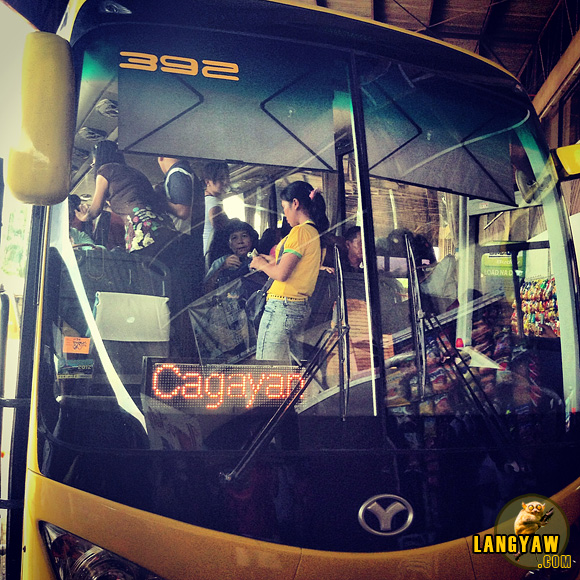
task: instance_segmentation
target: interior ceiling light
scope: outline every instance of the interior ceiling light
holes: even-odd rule
[[[78,135],[84,139],[93,142],[98,142],[106,139],[106,133],[102,131],[95,129],[87,127],[83,127],[78,131]]]
[[[117,103],[109,99],[105,98],[98,102],[95,108],[97,112],[106,117],[111,118],[117,118],[119,113],[118,107]]]

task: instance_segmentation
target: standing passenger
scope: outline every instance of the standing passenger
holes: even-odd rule
[[[158,156],[158,163],[165,176],[164,183],[164,188],[168,203],[169,212],[171,215],[176,229],[180,232],[189,235],[191,230],[191,222],[193,198],[194,177],[191,169],[187,161],[172,157]]]
[[[252,260],[250,267],[261,270],[274,280],[268,292],[266,306],[260,323],[257,341],[256,358],[260,360],[277,360],[291,362],[290,349],[300,360],[301,354],[300,344],[296,344],[296,337],[304,327],[310,315],[308,299],[313,293],[318,276],[321,259],[321,250],[319,234],[314,220],[318,215],[316,200],[319,196],[310,197],[313,188],[307,182],[297,181],[286,187],[281,193],[281,197],[284,214],[292,228],[289,234],[278,245],[275,258],[261,254]]]
[[[181,247],[179,252],[183,259],[184,272],[187,277],[183,284],[185,293],[184,300],[187,304],[196,299],[200,294],[201,286],[200,282],[204,274],[203,244],[204,204],[203,189],[199,180],[192,171],[187,160],[171,157],[159,156],[158,161],[159,165],[165,176],[164,183],[164,189],[168,202],[168,209],[177,230],[182,234],[178,240]]]
[[[97,173],[95,191],[90,207],[83,219],[94,219],[101,214],[107,202],[112,211],[125,219],[126,249],[130,252],[138,251],[145,255],[162,259],[165,252],[177,235],[170,217],[166,212],[167,205],[163,196],[156,194],[150,182],[143,173],[125,164],[123,156],[117,149],[117,145],[111,141],[105,140],[96,144],[94,152],[94,163]]]
[[[227,163],[223,162],[210,162],[204,168],[203,173],[203,177],[205,184],[205,218],[203,234],[203,251],[205,256],[208,253],[213,233],[215,229],[223,229],[227,223],[227,217],[223,210],[221,203],[222,197],[230,186],[229,169]]]

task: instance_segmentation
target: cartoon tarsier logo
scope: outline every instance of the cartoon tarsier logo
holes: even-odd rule
[[[533,535],[542,527],[546,526],[552,516],[554,511],[553,507],[545,513],[545,503],[541,503],[536,501],[526,503],[522,501],[522,508],[515,520],[514,525],[514,531],[516,535]],[[514,557],[517,562],[520,558],[523,552],[519,551]]]
[[[531,496],[526,494],[509,501],[501,510],[497,517],[493,534],[486,533],[474,535],[472,547],[474,554],[501,554],[512,564],[524,569],[533,570],[544,568],[570,568],[572,564],[571,556],[566,551],[570,535],[570,528],[566,515],[560,506],[550,498],[536,494]]]

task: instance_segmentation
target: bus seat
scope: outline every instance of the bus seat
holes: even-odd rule
[[[125,384],[141,384],[142,356],[168,357],[169,353],[170,317],[168,298],[155,296],[98,291],[96,295],[94,310],[95,322],[115,367]]]

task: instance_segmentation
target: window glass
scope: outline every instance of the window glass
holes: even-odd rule
[[[527,492],[532,481],[546,497],[561,488],[574,470],[561,446],[555,456],[557,477],[545,480],[545,459],[536,447],[567,440],[567,407],[577,406],[573,288],[563,248],[568,244],[552,164],[517,97],[499,100],[492,87],[451,83],[436,74],[392,63],[360,63],[361,83],[351,86],[350,56],[323,48],[228,35],[167,29],[150,35],[112,26],[106,43],[88,36],[75,46],[83,49],[72,193],[91,206],[106,192],[98,220],[84,221],[85,210],[67,201],[51,211],[39,388],[39,458],[43,474],[115,501],[211,529],[313,549],[369,552],[401,549],[464,537],[491,526],[489,508],[464,517],[466,504],[485,505],[488,474],[504,501]],[[416,509],[416,526],[397,539],[371,535],[356,518],[361,502],[381,492],[402,494]],[[262,323],[253,324],[249,305],[268,277],[249,264],[276,263],[282,251],[298,267],[311,264],[287,285],[273,285]],[[263,324],[281,327],[272,312],[277,299],[289,313],[282,325],[289,346],[277,341],[270,358],[256,356]],[[282,193],[295,186],[308,188],[306,206],[325,203],[314,227],[297,219],[298,207]],[[90,169],[93,145],[108,142],[122,152],[125,159]],[[353,103],[362,103],[369,163],[353,136]],[[119,179],[139,178],[129,196]],[[191,199],[189,217],[175,213]],[[177,157],[179,164],[164,168],[164,159]],[[513,481],[512,473],[526,474],[525,480]],[[252,263],[253,250],[266,257]]]
[[[53,290],[47,311],[46,364],[53,371],[46,375],[42,411],[48,431],[65,442],[83,423],[82,445],[182,451],[239,450],[252,442],[256,428],[279,408],[295,387],[306,390],[288,412],[305,427],[297,441],[300,446],[337,445],[333,431],[313,427],[325,417],[377,416],[362,246],[358,235],[355,272],[342,272],[349,260],[345,231],[359,223],[360,203],[355,169],[348,70],[344,57],[324,51],[309,52],[308,59],[295,58],[306,49],[279,43],[274,57],[269,42],[244,39],[244,52],[234,37],[201,33],[195,43],[181,32],[157,36],[154,44],[126,29],[108,40],[89,43],[84,54],[71,196],[90,207],[101,177],[109,188],[103,210],[95,222],[83,221],[81,209],[72,207],[72,199],[53,209],[48,280]],[[252,324],[246,302],[267,280],[265,273],[248,268],[254,251],[276,261],[276,249],[292,230],[281,200],[282,191],[295,182],[304,182],[323,211],[313,237],[321,249],[312,277],[308,318],[285,360],[263,361],[256,358],[258,326]],[[130,171],[138,171],[164,199],[168,194],[167,177],[158,158],[178,154],[193,186],[191,223],[186,235],[161,238],[151,229],[151,244],[142,245],[135,229],[139,214],[129,207],[128,216],[115,210],[116,175],[91,169],[93,147],[102,141],[116,142]],[[218,197],[226,220],[215,227],[205,252],[199,247],[213,197]],[[351,332],[349,345],[344,336],[347,314],[337,306],[347,290]],[[380,438],[358,441],[350,434],[341,445],[378,445]],[[55,471],[55,455],[47,455],[46,471]],[[217,182],[224,182],[219,194],[208,195]],[[345,407],[349,388],[356,394]],[[94,439],[93,426],[99,424],[100,436]],[[290,294],[288,302],[303,300]],[[126,237],[133,235],[129,252]],[[130,200],[138,205],[138,192]],[[100,421],[87,420],[93,413]]]
[[[172,32],[170,39],[153,44],[141,30],[138,37],[129,36],[122,40],[119,79],[122,97],[132,104],[121,108],[119,123],[119,144],[124,151],[151,152],[173,148],[183,156],[240,160],[251,163],[270,164],[330,169],[335,168],[333,102],[337,94],[337,83],[344,83],[341,73],[333,65],[334,56],[324,51],[311,51],[305,46],[261,39],[243,38],[213,31],[209,32],[198,31],[194,50],[189,33]]]
[[[538,202],[540,187],[532,166],[550,182],[545,155],[538,150],[531,129],[525,123],[526,109],[486,96],[475,107],[481,118],[465,114],[461,88],[449,92],[457,96],[455,120],[448,115],[448,98],[439,90],[441,77],[387,62],[362,75],[367,136],[370,140],[370,170],[384,349],[387,369],[387,404],[391,421],[405,445],[429,446],[434,433],[424,427],[431,421],[435,425],[446,418],[483,413],[492,436],[502,438],[516,434],[519,429],[506,423],[524,421],[521,416],[544,409],[550,417],[563,410],[564,394],[559,349],[560,328],[555,276],[545,214]],[[469,189],[450,180],[446,185],[456,191],[469,193],[469,197],[431,187],[419,187],[397,178],[399,165],[384,165],[380,158],[394,164],[398,154],[407,164],[406,150],[415,157],[427,148],[433,153],[424,156],[425,166],[439,166],[442,180],[468,177]],[[502,182],[502,189],[520,208],[490,202],[490,192]],[[387,128],[402,142],[376,141],[377,126]],[[540,421],[532,436],[539,440],[545,435]],[[484,181],[471,172],[476,167],[487,170]],[[422,422],[409,423],[410,417],[423,417]],[[369,94],[383,94],[382,104]],[[470,159],[460,162],[453,151]],[[425,142],[410,148],[412,140]],[[470,86],[471,97],[480,89]],[[405,138],[402,125],[411,133]]]
[[[369,167],[371,174],[408,183],[422,184],[428,187],[470,195],[476,192],[479,197],[513,204],[512,170],[509,151],[514,144],[514,132],[530,118],[526,104],[498,98],[492,87],[453,81],[453,91],[449,91],[450,81],[443,76],[407,65],[388,62],[375,64],[365,63],[361,72],[361,92],[364,103]]]
[[[372,68],[372,77],[361,62],[365,130],[369,145],[370,184],[385,367],[387,432],[390,441],[401,453],[398,466],[411,491],[407,496],[423,507],[425,518],[465,514],[465,505],[480,505],[462,531],[490,528],[498,508],[531,484],[555,491],[558,484],[545,478],[543,463],[535,458],[538,446],[547,444],[558,449],[559,473],[571,475],[565,452],[557,445],[574,437],[569,421],[577,394],[575,366],[571,318],[565,315],[573,281],[563,266],[566,260],[561,239],[564,215],[557,210],[554,172],[534,123],[523,123],[525,110],[497,100],[478,99],[479,88],[447,85],[447,95],[458,95],[457,118],[448,115],[448,99],[440,90],[442,78],[388,62]],[[463,91],[473,99],[472,116],[464,115]],[[460,147],[469,132],[482,138]],[[422,186],[413,182],[414,168],[421,173]],[[449,527],[442,537],[459,537]]]

